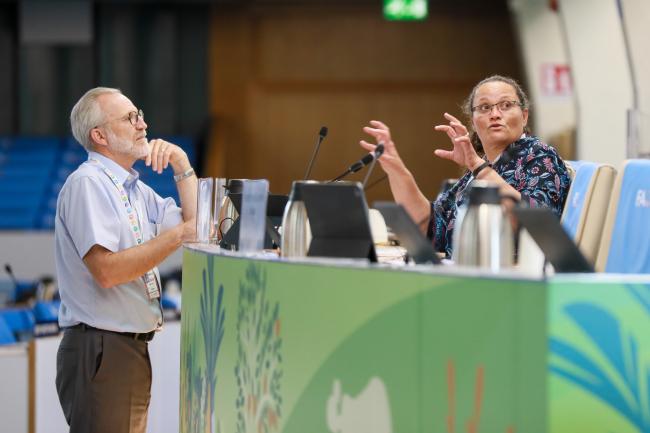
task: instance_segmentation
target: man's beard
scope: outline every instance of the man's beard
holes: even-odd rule
[[[118,136],[111,130],[108,128],[107,133],[109,139],[111,151],[118,154],[132,157],[136,159],[141,159],[147,156],[148,152],[148,146],[146,145],[139,146],[137,142],[132,141],[116,137]]]

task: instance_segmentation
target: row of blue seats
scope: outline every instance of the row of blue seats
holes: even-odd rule
[[[0,229],[53,229],[58,194],[66,179],[87,157],[86,151],[71,137],[64,138],[46,137],[0,137],[0,193],[5,198],[0,204]],[[164,171],[162,175],[158,176],[145,166],[143,161],[139,161],[134,168],[140,172],[142,179],[163,197],[172,197],[178,202],[178,195],[172,179],[173,175],[171,167]],[[186,151],[193,165],[195,164],[195,151],[193,141],[187,137],[167,137],[168,141],[176,143]]]
[[[576,171],[567,199],[562,219],[563,226],[588,260],[598,272],[644,274],[650,272],[650,231],[645,229],[650,218],[650,161],[646,159],[628,159],[618,169],[609,164],[584,161],[572,161],[571,165]]]
[[[0,345],[14,343],[18,341],[26,341],[36,336],[49,335],[58,333],[58,312],[60,301],[39,301],[31,308],[27,307],[15,308],[0,310]]]
[[[1,137],[0,142],[0,193],[4,198],[0,204],[0,228],[35,228],[37,224],[37,219],[48,189],[57,159],[63,145],[61,139],[50,137],[36,137],[32,138],[24,137]]]
[[[58,324],[58,313],[60,305],[60,301],[38,301],[31,307],[20,307],[4,309],[0,309],[0,346],[11,344],[22,341],[27,341],[35,337],[45,336],[58,334],[60,330]],[[177,319],[180,311],[179,305],[171,298],[163,296],[161,302],[166,320]]]

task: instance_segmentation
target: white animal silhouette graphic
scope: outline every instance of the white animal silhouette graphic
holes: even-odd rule
[[[392,427],[390,407],[386,387],[380,378],[372,377],[365,388],[355,398],[342,393],[340,380],[334,380],[332,392],[327,402],[326,415],[327,424],[331,433],[392,433]]]

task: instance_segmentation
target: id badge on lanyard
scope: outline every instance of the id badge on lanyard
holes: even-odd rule
[[[90,161],[99,165],[107,176],[109,177],[119,193],[121,202],[124,206],[131,231],[134,236],[137,245],[143,244],[143,237],[137,212],[130,202],[127,194],[124,188],[115,175],[98,160],[90,158]],[[142,276],[142,278],[146,287],[146,293],[149,300],[160,298],[160,291],[154,271],[150,270]]]

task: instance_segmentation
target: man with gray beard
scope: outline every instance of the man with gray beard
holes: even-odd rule
[[[186,153],[178,146],[160,139],[148,141],[143,113],[117,89],[99,87],[90,90],[75,104],[70,117],[72,132],[75,138],[88,152],[88,159],[68,177],[58,197],[55,225],[55,255],[61,303],[58,322],[65,332],[58,351],[56,386],[63,411],[72,433],[145,433],[152,374],[147,344],[163,324],[160,277],[156,266],[184,243],[195,238],[195,225],[197,180]],[[138,179],[139,175],[131,166],[140,159],[158,173],[171,164],[181,203],[181,208],[170,198],[164,199]]]

